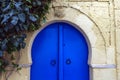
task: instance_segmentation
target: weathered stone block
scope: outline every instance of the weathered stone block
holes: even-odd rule
[[[105,7],[107,8],[109,4],[107,3],[109,2],[91,2],[91,6],[98,7],[104,8],[102,7],[106,8]]]
[[[93,80],[116,80],[117,79],[116,76],[116,69],[93,69],[93,75],[94,73],[93,78]]]
[[[120,10],[115,10],[115,19],[116,27],[120,28]]]
[[[100,1],[110,1],[108,0],[97,0]]]
[[[117,53],[119,53],[120,55],[120,29],[117,29],[116,32],[116,47]]]
[[[120,0],[114,0],[115,6],[114,5],[115,9],[120,9]]]
[[[30,80],[30,68],[21,68],[23,69],[18,72],[13,72],[8,79],[9,80]]]
[[[103,18],[109,18],[109,12],[108,7],[102,7],[98,6],[100,7],[95,6],[97,7],[93,6],[89,8],[91,9],[90,10],[91,16],[93,16],[100,19]]]
[[[107,49],[107,64],[112,64],[116,65],[115,58],[116,58],[115,55],[115,48],[111,46],[109,47],[107,47],[106,51]]]
[[[106,58],[107,56],[105,51],[105,47],[104,46],[102,47],[97,47],[92,49],[92,58],[91,56],[92,60],[91,63],[94,64],[106,64],[107,60]]]

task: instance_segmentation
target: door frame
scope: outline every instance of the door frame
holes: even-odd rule
[[[44,30],[46,27],[49,27],[49,25],[54,24],[54,23],[65,23],[70,25],[75,28],[76,30],[79,31],[83,36],[84,37],[87,44],[87,47],[88,47],[88,53],[87,53],[88,54],[88,61],[87,61],[87,64],[89,66],[89,59],[90,57],[89,57],[90,50],[91,48],[90,48],[91,46],[90,45],[89,39],[87,37],[85,33],[81,28],[74,24],[74,23],[71,23],[72,22],[66,21],[65,20],[64,21],[62,20],[61,22],[60,20],[52,21],[52,22],[50,22],[44,25],[40,30],[37,31],[37,33],[35,34],[34,39],[32,43],[34,43],[35,38],[37,37],[42,30]],[[90,69],[89,69],[89,76],[90,76]],[[89,77],[89,80],[90,80],[90,77]],[[32,49],[32,48],[31,48]],[[32,54],[32,53],[31,53]],[[31,56],[32,57],[32,56]],[[90,68],[90,67],[89,67]]]
[[[33,34],[32,39],[30,41],[29,47],[31,48],[29,49],[28,53],[31,53],[28,55],[28,59],[29,59],[29,65],[22,65],[26,67],[28,67],[32,65],[32,55],[31,54],[32,52],[31,52],[31,49],[32,49],[32,45],[33,45],[34,40],[36,37],[43,29],[50,25],[50,24],[53,24],[58,22],[63,22],[64,23],[70,24],[72,26],[77,29],[84,37],[87,43],[88,46],[88,66],[89,66],[89,77],[91,77],[89,79],[92,80],[92,74],[94,74],[92,73],[92,68],[91,68],[91,60],[92,60],[92,48],[91,48],[91,43],[90,43],[90,40],[88,39],[88,36],[86,34],[83,29],[81,29],[81,27],[69,21],[66,20],[53,20],[53,21],[50,21],[42,25],[42,27]],[[30,72],[29,72],[30,73]],[[29,77],[30,78],[30,77]],[[30,80],[30,79],[29,80]]]

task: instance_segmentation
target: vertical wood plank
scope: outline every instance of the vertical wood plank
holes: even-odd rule
[[[59,24],[59,80],[63,80],[63,45],[62,47],[63,41],[63,25],[61,24]]]

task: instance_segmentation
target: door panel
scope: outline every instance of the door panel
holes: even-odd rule
[[[66,24],[64,24],[63,36],[64,38],[63,37],[64,41],[63,39],[64,43],[64,50],[63,48],[64,52],[63,50],[64,54],[64,80],[89,80],[89,68],[87,63],[88,57],[88,49],[86,41],[82,34],[77,30],[70,25]]]
[[[55,23],[48,26],[39,33],[35,39],[32,46],[32,59],[33,63],[31,67],[31,80],[89,80],[89,67],[87,63],[88,57],[88,47],[85,39],[83,35],[76,29],[72,26],[68,24],[64,23]]]
[[[33,63],[31,69],[31,80],[57,80],[58,63],[58,24],[51,24],[53,25],[48,25],[50,26],[46,28],[38,34],[34,41],[32,48],[32,59]]]

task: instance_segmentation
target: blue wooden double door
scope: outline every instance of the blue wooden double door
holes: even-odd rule
[[[31,68],[31,73],[30,80],[89,80],[89,67],[87,62],[88,60],[88,46],[86,41],[83,35],[75,28],[73,26],[66,23],[62,23],[61,22],[57,23],[54,23],[49,25],[38,34],[35,39],[32,46],[32,60],[33,62]]]

